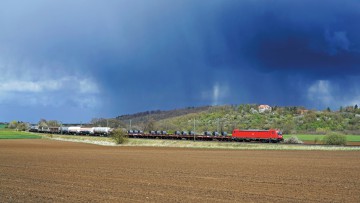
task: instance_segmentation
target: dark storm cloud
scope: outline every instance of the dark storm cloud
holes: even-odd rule
[[[147,28],[150,32],[143,36],[138,55],[143,60],[129,64],[125,62],[124,66],[132,66],[123,77],[139,78],[141,83],[150,84],[145,98],[149,98],[148,103],[159,104],[158,100],[163,100],[161,92],[166,93],[168,100],[160,102],[160,106],[169,103],[187,101],[194,103],[204,89],[211,89],[216,82],[225,82],[233,88],[231,97],[225,98],[223,102],[241,101],[246,102],[269,102],[273,104],[280,103],[284,105],[298,104],[309,105],[306,90],[318,80],[332,79],[336,77],[345,78],[350,75],[359,74],[360,55],[359,48],[359,30],[356,19],[360,17],[358,11],[359,6],[357,2],[349,1],[345,5],[330,1],[318,3],[308,1],[298,3],[282,1],[277,3],[248,1],[248,2],[225,1],[214,5],[205,5],[196,7],[196,12],[188,9],[195,4],[188,3],[178,10],[163,14],[155,14],[171,20],[167,21],[156,17],[150,20]],[[142,90],[143,86],[138,84],[134,84],[134,89],[128,89],[128,84],[124,87],[129,91]],[[246,85],[247,92],[243,94],[236,92],[238,88]],[[137,72],[138,65],[151,71]],[[345,81],[337,80],[339,84]],[[274,98],[274,93],[280,95]],[[211,101],[211,96],[205,103]],[[139,101],[139,107],[144,103]],[[224,73],[219,76],[218,72]],[[252,75],[257,77],[246,77]]]
[[[75,100],[70,96],[74,89],[64,82],[52,88],[62,92],[64,102],[57,102],[56,108],[69,103],[83,107],[82,113],[89,116],[115,116],[119,114],[154,109],[165,109],[199,105],[233,103],[268,103],[274,105],[300,105],[323,108],[324,105],[335,106],[348,102],[352,103],[360,101],[359,79],[360,75],[360,12],[360,3],[354,0],[342,1],[237,1],[233,0],[217,1],[168,1],[164,0],[148,1],[65,1],[53,2],[42,0],[26,1],[1,1],[0,6],[0,69],[6,70],[7,78],[17,78],[37,87],[42,84],[53,84],[57,77],[61,77],[63,82],[71,78],[81,81],[75,84],[85,90],[79,95],[89,101]],[[45,89],[40,93],[33,93],[48,104]],[[6,94],[15,97],[13,92],[5,85]],[[348,91],[339,91],[346,86]],[[32,105],[39,109],[42,105]],[[89,84],[92,88],[84,89]]]
[[[343,4],[337,1],[316,2],[310,1],[293,2],[285,1],[266,2],[260,5],[240,3],[222,16],[223,25],[219,32],[223,31],[228,46],[231,51],[231,55],[236,55],[232,58],[240,58],[256,66],[257,68],[268,71],[279,70],[284,71],[304,73],[304,74],[315,73],[320,76],[324,74],[337,75],[340,67],[344,70],[345,74],[360,74],[360,54],[360,27],[357,19],[360,19],[359,6],[359,2],[353,1],[347,1]]]
[[[250,41],[247,46],[249,51],[248,56],[259,65],[263,69],[302,72],[308,74],[314,73],[319,76],[328,75],[330,76],[339,74],[339,69],[343,69],[343,75],[360,74],[360,55],[359,46],[360,40],[357,34],[360,33],[356,28],[349,27],[345,28],[339,28],[335,25],[330,29],[336,31],[331,31],[320,23],[311,30],[307,30],[295,28],[293,24],[285,23],[281,27],[274,30],[268,29],[259,33],[257,37]],[[360,18],[360,15],[355,12],[353,17]],[[345,18],[344,21],[346,22],[349,20]]]

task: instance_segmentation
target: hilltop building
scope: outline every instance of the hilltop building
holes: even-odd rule
[[[267,111],[267,112],[271,112],[272,110],[272,108],[268,105],[259,105],[258,109],[259,113],[263,113]]]

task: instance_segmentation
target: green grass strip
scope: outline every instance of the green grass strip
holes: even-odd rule
[[[42,137],[42,136],[26,132],[10,130],[6,129],[1,129],[0,132],[0,139],[41,139]]]
[[[325,135],[319,135],[303,134],[296,134],[292,135],[283,135],[284,139],[290,138],[291,136],[295,136],[299,138],[300,140],[305,141],[314,141],[316,137],[317,138],[320,140],[322,140]],[[345,135],[348,142],[360,142],[360,135]]]
[[[309,150],[332,151],[354,151],[352,150],[360,151],[360,147],[341,146],[311,145],[305,145],[283,144],[276,144],[258,143],[224,142],[218,142],[214,141],[204,142],[182,141],[172,140],[158,140],[136,139],[129,139],[129,142],[120,146],[142,146],[165,147],[170,147],[191,148],[214,149],[222,149],[245,150]]]

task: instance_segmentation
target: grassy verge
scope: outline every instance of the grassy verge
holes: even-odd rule
[[[0,132],[0,139],[41,139],[42,137],[38,135],[26,132],[10,130],[8,129],[1,129]]]
[[[179,140],[165,140],[157,139],[153,140],[149,139],[128,139],[128,142],[127,142],[118,146],[135,146],[158,147],[166,147],[189,148],[214,149],[222,149],[245,150],[313,150],[332,151],[336,150],[339,151],[344,151],[355,150],[360,151],[360,147],[329,146],[309,145],[302,145],[280,144],[274,144],[248,143],[226,142],[198,142]],[[46,135],[43,137],[58,140],[88,143],[104,145],[115,145],[112,139],[107,137],[96,137],[80,136],[58,135]]]
[[[321,140],[323,139],[325,135],[318,135],[302,134],[298,134],[294,135],[284,135],[284,139],[286,138],[290,138],[291,136],[295,136],[299,138],[300,140],[305,141],[314,141],[317,137],[320,141]],[[347,141],[350,142],[360,142],[360,135],[346,135]]]

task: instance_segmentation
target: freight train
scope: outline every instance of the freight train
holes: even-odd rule
[[[268,130],[244,130],[234,129],[230,136],[225,132],[214,132],[206,131],[201,134],[198,134],[193,131],[176,131],[170,134],[166,131],[154,131],[144,132],[140,130],[131,130],[127,131],[128,138],[136,138],[159,139],[191,140],[208,141],[225,141],[248,142],[253,142],[275,143],[283,141],[282,131],[272,129]],[[109,136],[113,129],[108,127],[82,127],[78,126],[58,127],[45,127],[33,126],[28,130],[31,132],[47,133],[54,134],[77,135],[102,136]]]

